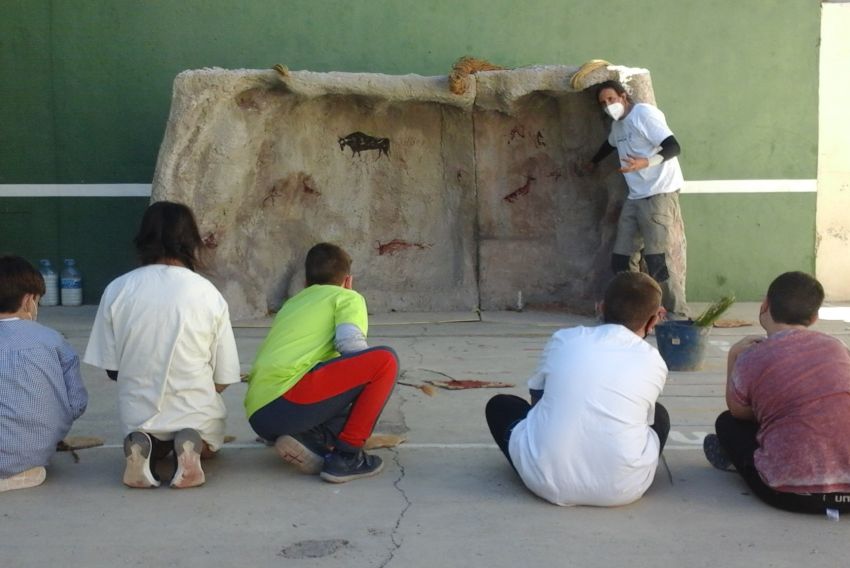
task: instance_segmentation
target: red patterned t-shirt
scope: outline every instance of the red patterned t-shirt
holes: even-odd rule
[[[759,447],[754,456],[755,466],[766,484],[778,491],[802,493],[809,492],[821,493],[850,491],[850,352],[840,340],[813,330],[787,330],[775,334],[748,349],[739,356],[733,370],[733,394],[739,404],[751,407],[759,426],[757,437]]]

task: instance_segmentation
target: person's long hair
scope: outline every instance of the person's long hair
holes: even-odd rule
[[[187,205],[166,201],[160,201],[149,206],[143,216],[139,230],[133,240],[141,265],[155,264],[167,260],[177,260],[194,272],[201,264],[200,253],[204,245],[192,210]]]

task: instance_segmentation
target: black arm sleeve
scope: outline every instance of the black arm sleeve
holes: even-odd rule
[[[591,160],[592,163],[597,164],[615,150],[616,148],[608,143],[607,139],[600,147],[596,154],[595,154]],[[669,138],[665,140],[665,142],[670,139]]]
[[[659,153],[665,161],[680,155],[681,151],[679,144],[672,134],[663,140],[660,145],[661,149]]]
[[[118,371],[116,370],[106,370],[106,372],[109,378],[114,381],[117,381],[118,377]]]

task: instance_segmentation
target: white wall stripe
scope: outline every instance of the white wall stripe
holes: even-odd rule
[[[0,197],[151,197],[151,184],[0,184]]]
[[[0,198],[5,197],[151,197],[151,184],[0,184]],[[712,180],[686,181],[682,192],[688,194],[766,193],[809,192],[817,192],[817,179],[765,180],[749,179],[751,180]]]
[[[817,192],[817,179],[791,179],[763,180],[751,179],[749,180],[720,180],[686,181],[682,192],[689,194],[714,194],[737,193],[775,193],[798,192]]]

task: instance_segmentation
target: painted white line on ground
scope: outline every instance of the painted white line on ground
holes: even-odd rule
[[[820,320],[829,320],[850,322],[850,307],[842,306],[824,306],[819,309],[818,316]]]
[[[469,450],[470,449],[499,449],[495,444],[485,443],[464,443],[452,444],[430,443],[403,443],[393,449],[412,449],[416,450],[423,449]],[[259,443],[241,444],[230,443],[224,445],[221,449],[265,449],[269,447]],[[701,442],[699,446],[693,445],[669,445],[665,446],[665,451],[670,450],[702,450]],[[123,444],[104,444],[104,445],[77,451],[85,451],[91,449],[123,449]]]

